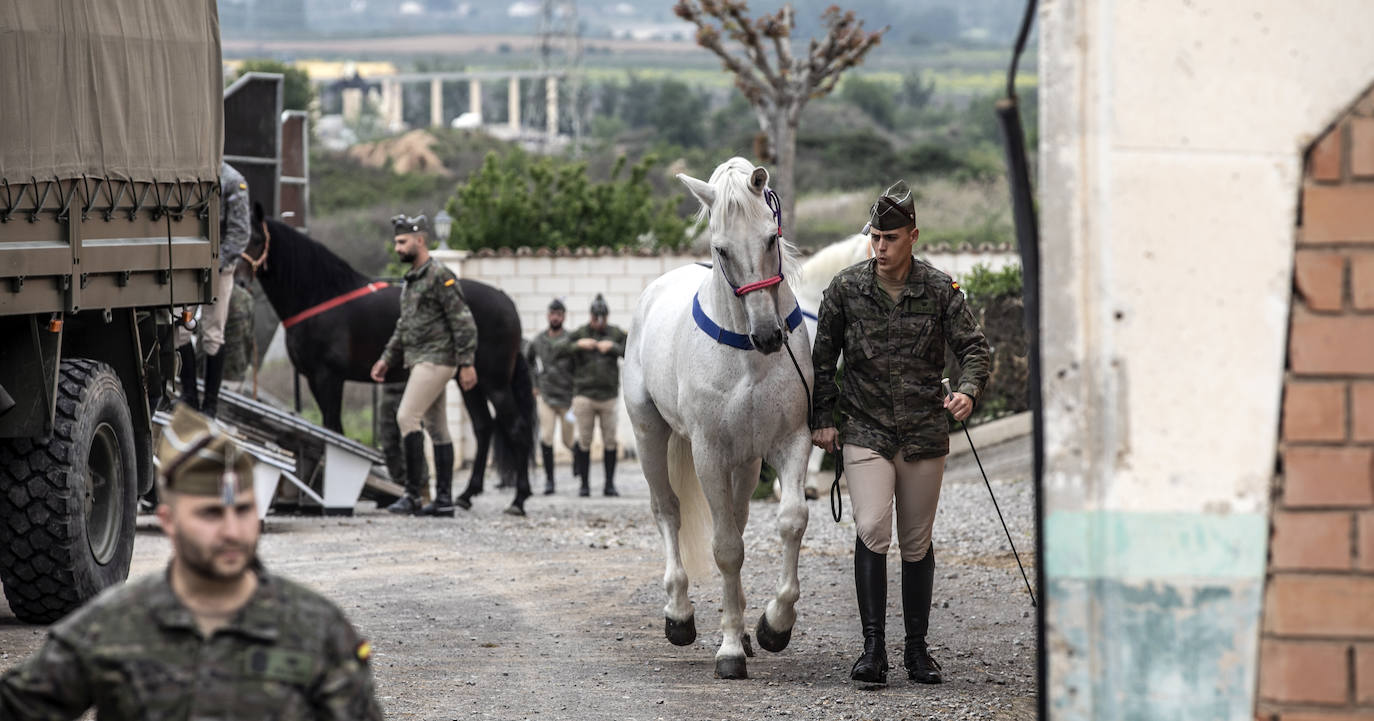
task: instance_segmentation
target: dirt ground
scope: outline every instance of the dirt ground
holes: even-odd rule
[[[894,666],[886,689],[861,688],[847,677],[861,644],[852,581],[853,523],[834,523],[826,498],[813,502],[801,563],[802,598],[791,645],[778,655],[761,650],[748,661],[749,680],[723,681],[712,678],[721,606],[718,576],[692,583],[700,639],[690,647],[673,647],[664,637],[661,544],[649,510],[647,488],[636,464],[622,462],[618,484],[622,498],[578,498],[567,467],[559,467],[559,493],[530,501],[528,518],[505,517],[506,493],[490,491],[453,521],[393,517],[365,502],[350,518],[269,517],[259,553],[270,569],[303,582],[335,599],[374,646],[373,669],[379,698],[390,719],[989,719],[1032,719],[1035,714],[1035,619],[1024,585],[972,457],[950,462],[935,528],[937,568],[930,637],[933,654],[943,665],[946,682],[939,687],[910,683],[901,664],[900,582],[895,550],[889,554],[888,639]],[[1023,562],[1034,564],[1028,443],[1024,439],[981,451]],[[777,583],[779,542],[773,528],[774,503],[756,501],[746,538],[745,580],[750,630]],[[0,671],[20,662],[42,643],[44,628],[21,625],[0,602]],[[158,571],[166,562],[169,547],[150,516],[144,516],[135,546],[134,575]]]

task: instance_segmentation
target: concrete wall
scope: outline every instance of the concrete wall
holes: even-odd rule
[[[1120,2],[1105,0],[1045,0],[1040,13],[1040,177],[1046,438],[1044,545],[1051,717],[1057,719],[1253,719],[1257,647],[1292,269],[1294,233],[1303,149],[1374,77],[1374,4],[1364,0]]]

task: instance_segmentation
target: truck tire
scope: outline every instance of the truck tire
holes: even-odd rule
[[[133,424],[120,379],[109,365],[86,359],[68,359],[61,362],[53,432],[49,438],[11,439],[0,442],[0,580],[11,609],[20,620],[30,623],[52,623],[108,587],[128,577],[136,523],[138,475]]]

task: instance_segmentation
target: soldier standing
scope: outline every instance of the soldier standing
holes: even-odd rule
[[[161,463],[158,519],[174,550],[167,570],[108,590],[50,628],[46,643],[32,658],[0,676],[0,718],[17,720],[76,719],[93,707],[100,719],[174,719],[213,718],[228,721],[255,721],[259,719],[378,720],[383,717],[374,695],[368,662],[371,651],[338,607],[315,592],[266,571],[256,557],[259,528],[252,478],[253,461],[204,417],[182,405],[163,434],[158,455]]]
[[[567,342],[568,332],[563,328],[566,308],[562,301],[556,298],[548,305],[548,328],[530,341],[526,359],[535,372],[535,392],[537,397],[542,459],[546,475],[545,496],[555,493],[554,472],[554,435],[558,428],[563,445],[571,451],[574,447],[572,423],[566,418],[572,403],[573,389],[571,357],[560,353],[560,347]]]
[[[870,207],[872,258],[839,272],[824,291],[813,352],[815,381],[812,443],[832,452],[843,442],[843,458],[858,533],[855,546],[855,584],[865,648],[850,672],[853,680],[884,684],[889,666],[885,649],[886,553],[890,544],[894,501],[900,546],[905,637],[904,660],[910,679],[923,683],[941,683],[940,665],[930,656],[926,642],[934,573],[932,531],[948,448],[947,409],[958,421],[968,417],[989,376],[990,348],[952,278],[910,255],[918,234],[911,192],[898,180]],[[942,400],[941,379],[947,344],[963,369],[957,391]],[[845,361],[842,389],[835,386],[836,360],[842,351]],[[831,413],[838,408],[841,420],[838,432]]]
[[[595,423],[599,423],[604,447],[603,459],[605,472],[604,496],[619,496],[614,484],[617,443],[616,432],[618,416],[619,360],[624,354],[626,332],[607,323],[608,306],[602,295],[598,293],[590,308],[591,321],[572,332],[561,352],[573,359],[573,390],[572,409],[576,424],[577,441],[574,447],[574,472],[580,479],[579,496],[589,496],[590,452]]]
[[[211,417],[217,415],[217,402],[226,358],[220,353],[225,340],[225,330],[234,287],[234,271],[241,254],[247,246],[251,232],[251,214],[247,183],[241,174],[225,160],[221,167],[221,214],[219,272],[214,284],[216,301],[201,310],[200,327],[205,363],[205,395],[199,400],[196,388],[196,361],[189,331],[180,328],[177,337],[177,349],[181,362],[182,399]]]
[[[451,494],[454,453],[448,426],[444,391],[449,380],[457,374],[459,385],[465,391],[477,386],[477,375],[473,364],[477,343],[477,327],[452,271],[431,259],[428,247],[427,221],[423,215],[413,218],[398,215],[393,218],[395,248],[399,258],[412,266],[405,274],[398,323],[381,357],[371,369],[371,378],[381,384],[390,368],[403,362],[410,372],[396,416],[402,439],[406,465],[405,495],[386,509],[392,513],[452,517],[455,512]],[[423,430],[427,430],[434,446],[436,493],[433,501],[421,507],[419,498],[425,461]]]

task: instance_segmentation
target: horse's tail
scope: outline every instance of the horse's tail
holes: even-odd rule
[[[510,482],[514,481],[522,465],[530,463],[533,456],[532,451],[537,439],[537,423],[532,379],[525,357],[517,354],[511,382],[511,391],[515,400],[519,417],[507,427],[503,427],[493,436],[492,457],[502,478]]]
[[[680,521],[678,536],[678,545],[682,561],[689,578],[707,578],[715,564],[711,547],[712,529],[712,515],[695,469],[690,441],[684,437],[675,433],[669,439],[667,454],[669,483],[678,500]]]

